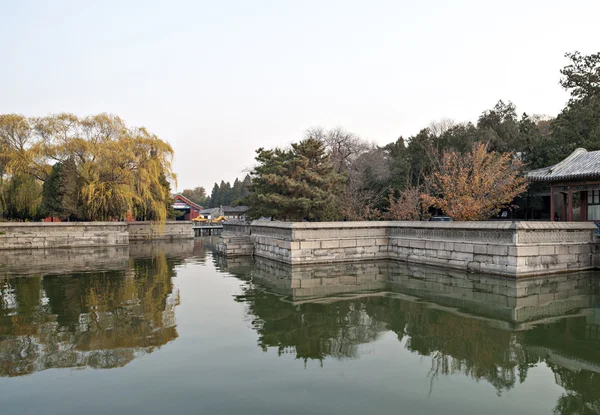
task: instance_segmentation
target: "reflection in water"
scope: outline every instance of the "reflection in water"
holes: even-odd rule
[[[258,344],[264,350],[273,346],[281,353],[293,353],[298,359],[359,358],[361,346],[373,341],[384,332],[393,331],[408,350],[431,359],[431,383],[440,375],[462,374],[491,383],[500,394],[526,381],[529,369],[543,362],[555,373],[555,382],[566,390],[554,409],[556,413],[600,413],[600,309],[598,303],[598,273],[592,272],[518,280],[474,275],[394,262],[361,263],[294,267],[260,259],[253,264],[247,260],[229,260],[217,258],[218,268],[234,275],[246,276],[243,291],[235,300],[245,304],[259,337]]]
[[[307,398],[341,400],[336,391],[355,390],[356,379],[364,375],[372,386],[368,393],[382,389],[382,401],[408,400],[408,391],[386,389],[392,380],[399,389],[425,380],[433,399],[416,403],[423,408],[442,397],[446,376],[461,375],[493,386],[500,396],[513,389],[523,392],[539,389],[525,401],[551,395],[556,413],[600,413],[600,309],[598,305],[598,273],[592,272],[519,280],[491,277],[385,261],[331,265],[291,267],[265,260],[229,259],[209,255],[217,239],[205,238],[195,241],[130,245],[126,250],[96,250],[83,259],[81,251],[56,252],[60,261],[45,252],[22,252],[0,271],[0,377],[16,377],[51,368],[117,368],[178,338],[177,345],[118,371],[103,372],[104,386],[77,399],[86,401],[98,396],[114,398],[116,403],[127,394],[144,414],[159,411],[160,399],[152,400],[157,389],[177,398],[182,407],[194,407],[200,402],[208,408],[249,409],[248,413],[264,413],[279,406],[270,403],[275,395],[283,397],[279,404],[304,410]],[[53,388],[44,376],[1,380],[7,389],[0,403],[15,411],[23,405],[16,393],[24,381],[39,393],[35,402],[44,404],[70,382],[95,381],[98,372],[81,371]],[[259,348],[318,362],[324,367],[298,368],[293,359],[247,359],[258,351],[253,341],[257,336]],[[160,374],[150,380],[114,392],[122,377],[141,376],[150,372]],[[564,393],[538,391],[545,383],[537,376],[551,372]],[[478,390],[471,381],[451,385],[463,394]],[[311,378],[324,394],[297,387]],[[406,372],[378,374],[389,361],[390,368],[406,367]],[[244,310],[253,331],[248,331],[240,320],[240,309]],[[220,278],[212,266],[240,280]],[[247,397],[245,401],[230,400],[231,395]],[[181,307],[179,288],[187,295]],[[446,407],[428,406],[442,413]],[[337,370],[346,371],[347,377],[337,375]],[[264,396],[255,387],[267,389]],[[417,384],[410,393],[421,389]]]
[[[6,275],[0,278],[0,376],[20,376],[51,368],[81,367],[110,368],[123,366],[141,354],[149,353],[178,337],[174,309],[179,303],[179,292],[171,280],[175,275],[175,267],[187,254],[192,255],[194,247],[193,240],[181,243],[155,245],[149,244],[132,246],[127,266],[127,255],[121,270],[96,271],[55,275],[16,276]],[[104,269],[108,263],[103,249],[99,253],[87,261],[86,269]],[[82,261],[76,258],[73,262],[62,262],[62,270],[72,265],[74,270],[80,269]],[[39,252],[29,254],[37,258],[46,254]],[[118,256],[113,263],[121,263],[123,258]]]

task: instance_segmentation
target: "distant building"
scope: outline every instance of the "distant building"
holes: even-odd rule
[[[199,216],[209,220],[212,220],[222,216],[227,220],[245,220],[245,215],[248,210],[247,206],[221,206],[219,207],[204,209],[199,212]]]
[[[221,207],[222,211],[222,215],[228,220],[245,220],[245,215],[248,210],[248,206],[234,206],[236,207],[228,206]]]
[[[180,220],[184,220],[188,221],[193,219],[199,216],[200,211],[202,211],[203,207],[193,202],[181,194],[177,194],[173,196],[174,202],[172,206],[174,210],[185,213],[185,214],[177,219]]]
[[[215,219],[220,216],[221,216],[221,208],[217,207],[218,208],[210,208],[204,209],[199,212],[199,216],[209,220]]]

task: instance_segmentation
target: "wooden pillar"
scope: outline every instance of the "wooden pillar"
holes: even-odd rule
[[[567,221],[567,194],[563,192],[561,192],[562,203],[561,218],[562,221]]]
[[[568,188],[568,222],[572,222],[573,220],[573,195],[572,188],[570,185]]]
[[[580,221],[587,221],[587,191],[581,191],[580,194]]]
[[[550,220],[553,221],[554,221],[555,215],[555,198],[554,187],[555,186],[551,185],[550,194]]]

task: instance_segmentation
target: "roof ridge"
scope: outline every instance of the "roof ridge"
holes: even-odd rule
[[[589,152],[586,149],[582,148],[576,148],[571,154],[561,161],[550,167],[549,170],[550,173],[555,173],[555,172],[581,155]]]

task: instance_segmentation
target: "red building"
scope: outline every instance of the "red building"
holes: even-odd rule
[[[177,219],[189,221],[199,216],[199,212],[203,209],[202,206],[198,205],[190,200],[184,196],[180,194],[176,194],[173,198],[174,202],[172,206],[175,211],[184,212],[184,215]]]

